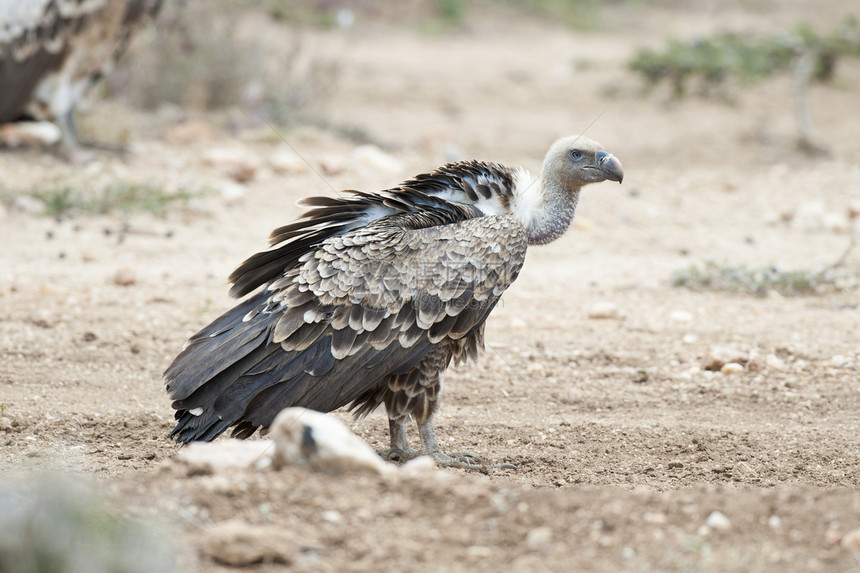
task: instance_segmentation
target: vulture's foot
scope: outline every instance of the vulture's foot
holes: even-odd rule
[[[396,447],[392,447],[387,450],[376,450],[376,453],[381,456],[384,460],[403,463],[421,455],[421,452],[413,448],[408,447],[404,448]]]
[[[489,468],[508,470],[517,470],[516,466],[509,463],[484,464],[472,452],[458,452],[446,453],[438,450],[430,453],[410,448],[402,449],[397,447],[393,447],[387,450],[376,450],[377,454],[387,461],[402,463],[423,455],[428,455],[436,462],[437,466],[463,469],[487,473]]]

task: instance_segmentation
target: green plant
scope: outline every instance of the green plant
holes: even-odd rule
[[[772,292],[785,296],[812,295],[856,286],[857,275],[838,270],[832,266],[817,271],[803,270],[784,271],[773,267],[750,269],[742,265],[721,265],[708,260],[703,266],[693,265],[672,273],[671,284],[675,287],[681,287],[699,291],[718,291],[765,296]]]
[[[119,181],[111,184],[100,191],[93,193],[85,193],[79,189],[65,185],[33,190],[27,194],[45,203],[45,215],[56,216],[77,213],[101,214],[114,213],[147,212],[162,216],[172,207],[177,206],[181,209],[187,209],[191,200],[209,193],[204,189],[193,191],[182,190],[171,193],[154,184]]]
[[[819,152],[823,149],[814,140],[807,94],[809,85],[814,82],[828,82],[834,77],[838,61],[846,57],[860,57],[860,25],[855,17],[848,17],[828,35],[820,35],[807,25],[798,26],[793,32],[769,36],[760,36],[724,33],[687,42],[670,39],[662,50],[639,50],[628,64],[629,69],[643,77],[646,89],[651,90],[664,83],[668,84],[673,99],[680,99],[690,94],[692,84],[698,85],[697,93],[707,97],[717,96],[727,99],[726,88],[729,79],[737,79],[742,83],[749,84],[778,73],[792,73],[794,77],[793,87],[796,117],[801,146],[809,152]]]

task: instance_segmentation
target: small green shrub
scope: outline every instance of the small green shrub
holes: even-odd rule
[[[176,192],[169,192],[159,186],[152,184],[120,181],[113,183],[96,193],[85,193],[77,188],[65,185],[34,190],[27,194],[45,203],[45,215],[56,216],[78,213],[100,214],[117,213],[146,212],[161,216],[165,215],[171,207],[181,210],[188,209],[191,201],[208,193],[205,189],[194,191],[181,190]]]
[[[693,265],[675,272],[671,278],[671,284],[675,287],[681,287],[699,291],[718,291],[765,296],[772,292],[785,296],[811,295],[840,290],[857,286],[857,274],[848,272],[845,268],[828,267],[819,271],[799,270],[785,271],[772,267],[749,269],[741,265],[721,265],[709,260],[701,267]]]

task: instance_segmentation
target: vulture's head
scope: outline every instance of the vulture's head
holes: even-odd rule
[[[568,191],[578,191],[582,186],[607,180],[621,182],[623,178],[623,168],[621,162],[609,152],[604,150],[600,144],[584,136],[569,136],[557,140],[550,148],[545,158],[543,166],[543,175],[547,183],[552,184]]]

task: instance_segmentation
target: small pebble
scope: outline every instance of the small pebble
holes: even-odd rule
[[[670,312],[669,318],[674,322],[691,322],[693,319],[693,315],[691,312],[684,310],[674,310]]]
[[[130,267],[123,267],[115,272],[112,278],[112,282],[116,285],[121,286],[130,286],[136,284],[136,278],[134,270]]]
[[[727,375],[731,375],[740,373],[744,372],[744,368],[741,364],[734,362],[730,362],[725,364],[721,367],[720,372]]]
[[[774,354],[768,354],[765,359],[765,364],[767,368],[775,370],[781,370],[785,369],[785,362]]]
[[[528,532],[526,539],[526,544],[532,551],[539,550],[547,546],[552,540],[552,532],[551,527],[543,526],[535,528]]]
[[[621,552],[621,555],[623,559],[628,560],[632,559],[636,557],[636,553],[634,549],[630,547],[624,547]]]
[[[843,536],[841,532],[837,529],[831,526],[825,532],[825,541],[827,545],[835,545],[839,544],[843,540]]]
[[[858,561],[860,561],[860,529],[853,529],[845,534],[841,539],[841,546],[846,549],[850,550]]]
[[[333,524],[337,524],[343,521],[343,517],[341,513],[335,510],[330,510],[322,512],[321,517],[323,521]]]
[[[588,311],[588,317],[594,319],[617,319],[621,317],[620,310],[616,304],[608,301],[601,301],[593,304]]]
[[[731,528],[731,522],[721,511],[713,511],[707,518],[704,524],[713,529],[725,531]]]
[[[782,521],[780,517],[776,515],[771,515],[768,520],[768,526],[776,532],[782,531]]]

